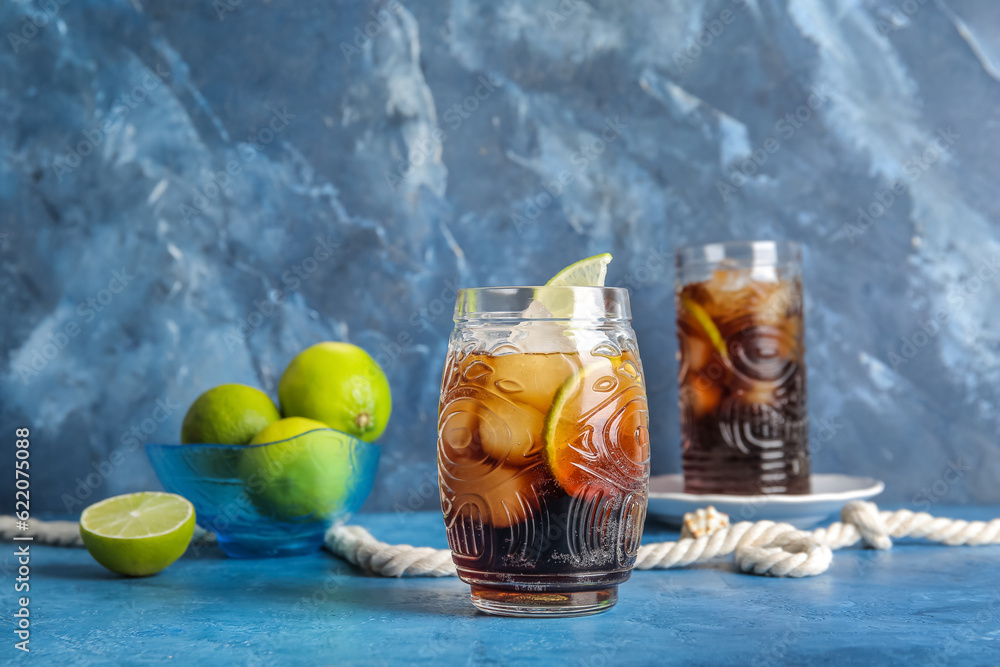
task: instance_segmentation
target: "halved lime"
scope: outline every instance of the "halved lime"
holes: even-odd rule
[[[604,286],[608,267],[613,258],[610,253],[603,253],[576,262],[561,270],[546,283],[547,286]]]
[[[195,511],[191,503],[179,495],[160,492],[140,492],[113,497],[99,502],[85,509],[80,517],[80,532],[86,549],[98,563],[118,574],[137,577],[155,574],[166,568],[183,554],[192,538],[195,524]]]

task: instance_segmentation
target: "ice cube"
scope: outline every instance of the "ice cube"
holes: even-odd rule
[[[515,326],[509,340],[515,345],[518,351],[525,353],[543,354],[554,353],[571,353],[577,350],[577,344],[572,334],[573,330],[567,322],[545,321],[526,321]]]
[[[527,405],[543,414],[547,412],[559,387],[581,366],[579,356],[563,354],[515,354],[495,358],[496,376],[495,386],[512,401]]]
[[[754,280],[752,268],[720,268],[713,272],[713,276],[709,283],[716,291],[729,292],[737,291],[745,289]]]
[[[487,394],[477,407],[479,422],[479,438],[484,452],[492,458],[502,463],[507,462],[520,466],[540,453],[544,445],[542,438],[544,414],[535,408],[525,405],[517,405],[495,394]]]
[[[541,504],[539,494],[545,481],[544,462],[540,461],[525,467],[501,466],[489,463],[462,469],[459,476],[446,469],[442,471],[441,480],[443,494],[460,518],[464,514],[481,516],[483,522],[498,528],[506,528],[522,522],[539,511]]]
[[[690,408],[695,418],[699,418],[714,411],[718,405],[721,397],[722,391],[720,386],[713,382],[702,374],[689,372],[684,379],[680,391],[681,402]]]

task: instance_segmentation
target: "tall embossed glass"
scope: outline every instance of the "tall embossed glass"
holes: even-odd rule
[[[682,450],[685,492],[700,494],[809,494],[810,488],[806,378],[801,271],[801,247],[794,242],[755,241],[720,243],[682,248],[676,254],[677,274],[676,287]]]
[[[649,465],[648,412],[644,377],[633,330],[627,291],[618,287],[507,287],[466,289],[459,291],[441,390],[438,429],[438,451],[440,494],[449,543],[460,578],[471,585],[472,604],[489,613],[517,616],[559,616],[594,613],[610,608],[617,600],[617,586],[629,577],[640,541],[646,508]]]

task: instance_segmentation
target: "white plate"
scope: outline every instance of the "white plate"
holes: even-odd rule
[[[697,495],[684,493],[682,474],[652,476],[649,481],[649,494],[647,515],[679,527],[685,513],[710,505],[730,516],[730,522],[768,520],[786,522],[801,528],[811,527],[839,513],[844,504],[851,500],[872,498],[884,491],[884,482],[868,477],[854,477],[838,474],[811,475],[812,493],[807,495],[772,495],[740,496],[716,494]]]

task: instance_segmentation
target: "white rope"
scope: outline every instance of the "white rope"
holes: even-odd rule
[[[427,576],[432,577],[457,576],[457,571],[452,559],[450,550],[427,547],[415,547],[408,545],[391,545],[378,541],[363,527],[352,525],[343,525],[330,528],[326,535],[325,544],[331,552],[364,569],[383,576],[397,577],[406,576]]]
[[[50,546],[73,547],[85,547],[79,533],[79,521],[46,521],[35,519],[30,519],[27,530],[21,530],[17,527],[20,522],[12,516],[6,515],[0,515],[0,540],[7,541],[16,536],[21,537],[32,537],[31,543]],[[192,539],[192,543],[213,543],[217,540],[213,534],[196,525]]]
[[[873,502],[853,501],[846,504],[841,513],[842,521],[809,532],[797,529],[788,524],[762,521],[756,523],[740,522],[704,537],[642,546],[639,550],[635,569],[663,569],[691,564],[734,553],[735,561],[742,571],[762,575],[798,577],[818,575],[826,571],[832,560],[832,551],[850,546],[862,541],[866,547],[884,550],[892,547],[892,538],[912,537],[924,538],[951,546],[1000,544],[1000,518],[985,522],[938,518],[926,513],[915,513],[908,510],[880,511]]]
[[[43,521],[35,519],[28,521],[28,530],[21,530],[17,527],[19,523],[14,516],[0,516],[0,536],[5,542],[16,536],[21,537],[31,537],[33,543],[55,546],[72,547],[84,547],[79,532],[79,523],[74,521]]]
[[[702,537],[644,545],[639,548],[635,569],[644,570],[681,567],[731,554],[742,571],[762,575],[789,577],[815,576],[826,571],[832,560],[832,551],[854,545],[860,541],[870,548],[891,549],[892,538],[911,537],[924,538],[951,546],[1000,544],[1000,517],[989,522],[956,520],[903,510],[880,512],[874,502],[852,501],[843,508],[840,521],[810,532],[797,529],[789,524],[766,521],[737,523]],[[386,576],[452,576],[456,574],[449,551],[404,546],[391,546],[378,541],[357,525],[330,528],[325,544],[335,554],[371,572]]]
[[[832,560],[832,551],[862,542],[867,547],[884,550],[892,547],[892,538],[923,538],[950,546],[1000,544],[1000,517],[987,522],[956,520],[903,510],[881,512],[872,502],[852,501],[843,508],[840,521],[812,531],[802,531],[788,524],[765,521],[736,523],[704,537],[644,545],[639,548],[635,568],[641,570],[681,567],[732,554],[741,571],[762,575],[789,577],[815,576],[826,571]],[[384,576],[457,576],[450,550],[387,544],[379,541],[360,526],[334,526],[325,535],[325,545],[332,553],[370,572]],[[77,522],[47,522],[32,520],[29,532],[18,531],[14,517],[0,516],[0,537],[6,540],[15,535],[34,535],[36,543],[63,546],[81,546]],[[194,540],[210,540],[214,537],[199,530]]]

